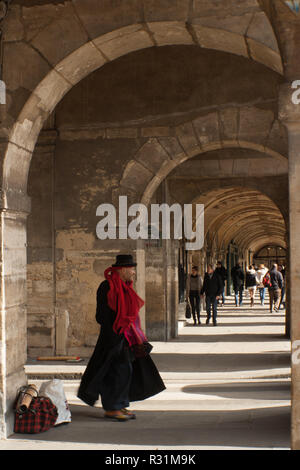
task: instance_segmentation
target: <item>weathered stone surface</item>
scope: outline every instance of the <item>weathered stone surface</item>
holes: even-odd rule
[[[139,23],[142,21],[142,5],[140,0],[127,0],[124,4],[124,0],[114,0],[114,3],[110,0],[86,0],[83,2],[80,0],[73,0],[74,7],[85,29],[88,33],[90,38],[94,39],[99,37],[99,36],[127,25]]]
[[[219,124],[219,120],[218,113],[210,113],[204,116],[198,118],[193,121],[193,125],[194,127],[201,145],[204,146],[211,143],[215,143],[220,142]]]
[[[95,70],[102,66],[106,61],[105,59],[98,49],[94,46],[92,42],[90,41],[77,49],[77,50],[61,61],[55,66],[55,70],[62,74],[66,80],[70,82],[74,85],[81,80],[91,73]]]
[[[250,53],[252,59],[262,63],[268,67],[272,69],[281,74],[283,74],[283,67],[281,58],[279,54],[268,47],[265,46],[250,38],[246,38],[249,47]]]
[[[106,129],[106,137],[109,139],[116,139],[120,138],[125,139],[133,139],[137,138],[138,134],[137,129],[135,128],[109,128],[111,129]]]
[[[152,178],[154,176],[153,173],[135,160],[131,160],[128,164],[121,180],[120,185],[123,187],[134,188],[136,192],[141,192],[144,190],[145,186]]]
[[[30,328],[44,328],[53,329],[55,321],[54,320],[54,315],[44,314],[28,314],[27,321],[27,327]]]
[[[157,45],[161,46],[181,44],[185,44],[190,45],[194,44],[192,37],[186,28],[185,23],[175,21],[177,22],[156,22],[148,23],[149,30],[153,33],[155,41]]]
[[[26,253],[25,244],[24,242],[20,242],[19,246],[16,242],[16,246],[13,248],[5,248],[4,254],[5,258],[5,267],[6,265],[5,271],[8,276],[11,276],[16,274],[21,275],[26,275],[26,264],[27,260]]]
[[[257,161],[254,159],[249,161],[249,166],[248,170],[249,176],[258,176],[262,173],[266,175],[273,175],[288,174],[288,162],[284,163],[284,162],[275,161],[271,158],[265,158],[265,159]]]
[[[4,42],[21,41],[24,37],[24,31],[25,29],[21,17],[21,5],[11,5],[8,13],[2,26],[3,35]]]
[[[144,15],[146,21],[174,21],[179,20],[186,21],[188,16],[189,6],[189,0],[167,0],[163,2],[160,0],[143,0],[144,8]]]
[[[257,12],[254,16],[247,31],[247,37],[261,43],[270,48],[275,52],[279,53],[279,49],[275,35],[269,20],[264,12]]]
[[[6,311],[6,333],[5,337],[6,343],[6,374],[9,375],[22,367],[26,360],[26,352],[27,340],[25,332],[26,332],[26,313],[25,308],[15,307]],[[15,328],[17,324],[20,328]]]
[[[195,134],[194,129],[191,123],[187,123],[176,127],[176,134],[181,145],[186,153],[192,152],[200,148],[199,143]]]
[[[220,160],[219,163],[219,175],[223,177],[224,176],[232,176],[233,172],[233,170],[234,160],[229,159],[227,160]]]
[[[140,49],[151,47],[154,45],[149,34],[145,31],[141,25],[132,25],[117,30],[99,37],[93,41],[97,48],[99,48],[109,60],[113,60],[121,56]]]
[[[234,0],[228,0],[216,1],[212,4],[211,0],[195,0],[193,4],[193,16],[195,17],[216,16],[220,17],[233,16],[240,16],[247,13],[253,13],[259,10],[259,6],[256,0],[244,0],[241,2],[237,2]]]
[[[44,120],[43,113],[39,112],[37,108],[34,109],[37,114],[33,121],[27,118],[21,119],[15,123],[12,130],[11,141],[8,145],[6,153],[6,163],[10,168],[14,163],[13,161],[14,155],[19,154],[20,160],[23,164],[26,158],[29,163],[31,157],[32,151],[34,148],[38,134],[42,126]],[[19,181],[21,184],[21,177]],[[25,166],[22,168],[25,169]],[[29,164],[28,169],[29,171]]]
[[[5,377],[6,400],[4,404],[5,422],[5,430],[3,438],[6,438],[14,433],[14,413],[12,412],[13,408],[16,398],[16,391],[22,386],[27,385],[27,379],[23,365],[13,371],[15,372]],[[25,363],[25,356],[23,359],[23,364]]]
[[[227,31],[241,35],[245,35],[249,25],[253,17],[253,13],[246,13],[240,16],[200,16],[193,19],[193,24],[197,24],[203,26],[214,29],[218,29]]]
[[[287,131],[283,124],[281,124],[278,120],[274,121],[274,122],[267,141],[266,146],[271,149],[285,156],[289,155],[288,154],[288,140]]]
[[[233,174],[236,174],[242,176],[246,176],[248,175],[250,159],[246,160],[235,160],[233,166]]]
[[[53,4],[47,3],[49,4],[37,4],[33,7],[22,5],[21,14],[22,18],[22,22],[25,27],[26,40],[30,41],[42,31],[46,29],[49,25],[57,20],[63,14],[64,8],[63,3]]]
[[[67,140],[71,141],[78,140],[95,139],[104,138],[106,137],[106,133],[105,129],[100,128],[88,129],[63,129],[63,127],[60,131],[60,139],[63,140]]]
[[[18,41],[19,42],[4,43],[3,48],[3,75],[2,79],[5,82],[7,90],[17,90],[24,87],[26,90],[33,91],[38,83],[43,79],[50,69],[49,65],[44,58],[40,56],[40,54],[29,45]],[[30,64],[30,73],[24,73],[25,70],[28,70],[28,64]]]
[[[68,55],[80,47],[88,41],[88,36],[74,12],[72,5],[68,2],[66,2],[58,18],[47,26],[32,39],[31,44],[54,66]],[[56,43],[57,47],[54,46]]]
[[[5,157],[6,159],[4,169],[4,174],[3,174],[5,181],[10,180],[12,185],[19,190],[25,190],[25,180],[27,176],[27,171],[28,171],[31,158],[31,153],[23,149],[22,150],[12,143],[10,143],[7,148],[7,151]],[[16,164],[16,155],[18,155],[18,164]]]
[[[141,129],[141,133],[142,137],[166,137],[170,135],[170,134],[171,129],[168,127],[159,126],[161,127],[146,127]]]
[[[219,173],[219,161],[217,160],[209,160],[209,159],[202,162],[201,161],[202,164],[199,169],[201,175],[205,177],[216,177]]]
[[[161,183],[162,179],[158,176],[154,175],[152,179],[146,184],[143,192],[141,196],[141,203],[146,205],[150,205],[152,199],[155,192]]]
[[[258,144],[265,145],[268,136],[273,122],[274,118],[272,111],[263,110],[253,107],[240,108],[239,129],[239,135],[238,137],[239,141],[250,141]]]
[[[223,30],[219,30],[205,27],[206,26],[192,25],[200,45],[202,47],[219,50],[247,57],[248,53],[246,43],[244,37],[238,34]]]
[[[172,160],[176,155],[181,154],[183,153],[183,149],[179,143],[178,139],[175,137],[170,137],[166,138],[158,138],[158,140],[163,147],[167,152]]]
[[[220,139],[223,141],[236,141],[238,134],[238,126],[239,108],[226,108],[219,111],[220,122],[219,120],[220,132]]]
[[[69,83],[60,75],[54,70],[51,70],[48,74],[38,85],[34,91],[34,96],[41,100],[38,107],[50,114],[54,108],[71,87],[71,84]],[[27,106],[31,106],[31,101],[26,104],[26,110],[28,113]]]
[[[6,276],[3,281],[5,290],[5,304],[7,308],[15,307],[20,304],[25,304],[26,300],[27,287],[26,284],[26,272],[22,275],[24,276],[20,275]]]
[[[145,143],[135,156],[135,159],[141,163],[150,170],[154,174],[158,172],[162,165],[167,161],[169,161],[169,156],[163,148],[156,139],[150,139],[146,144]]]

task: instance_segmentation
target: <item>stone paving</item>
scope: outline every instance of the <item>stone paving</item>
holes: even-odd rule
[[[284,337],[284,310],[270,315],[267,307],[256,306],[250,310],[248,299],[241,308],[234,307],[232,298],[228,298],[226,307],[219,308],[218,326],[206,325],[203,314],[201,326],[194,326],[190,322],[181,327],[177,339],[167,343],[155,342],[153,356],[167,387],[164,392],[143,402],[133,403],[131,408],[137,412],[137,420],[120,424],[104,420],[101,404],[93,408],[86,406],[76,398],[78,378],[84,369],[86,361],[78,364],[41,364],[33,361],[25,367],[29,378],[38,377],[29,381],[40,384],[43,376],[64,376],[65,389],[72,413],[72,423],[52,429],[46,433],[38,435],[13,435],[8,440],[0,442],[0,449],[133,449],[290,449],[290,342]]]

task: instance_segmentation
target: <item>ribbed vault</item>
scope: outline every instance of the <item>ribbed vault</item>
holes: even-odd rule
[[[204,204],[205,208],[205,235],[208,246],[218,251],[226,250],[232,239],[241,251],[249,250],[255,251],[265,244],[274,244],[286,248],[286,243],[285,239],[286,229],[284,218],[276,205],[269,197],[258,191],[243,187],[233,187],[235,188],[213,190],[203,195],[194,202]]]

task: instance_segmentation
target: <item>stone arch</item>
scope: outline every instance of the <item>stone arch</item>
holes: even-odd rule
[[[74,31],[78,30],[78,36],[74,39],[71,31],[68,32],[66,43],[63,48],[54,44],[61,36],[62,25],[66,18],[62,15],[33,39],[32,45],[46,61],[52,67],[44,77],[33,78],[32,93],[20,113],[9,134],[3,169],[3,189],[5,193],[2,203],[4,207],[21,204],[15,200],[26,195],[27,174],[33,150],[38,136],[44,122],[64,95],[76,84],[92,72],[118,57],[140,49],[170,45],[190,45],[232,53],[260,62],[279,73],[283,72],[281,59],[275,35],[266,15],[257,8],[255,1],[251,9],[245,12],[241,22],[241,12],[229,21],[219,16],[206,18],[201,16],[204,12],[199,8],[190,12],[186,11],[184,21],[181,14],[178,19],[172,12],[171,19],[165,15],[160,19],[159,10],[154,21],[149,20],[127,25],[99,35],[93,16],[87,9],[80,10],[77,4],[76,19],[68,20],[74,23]],[[51,56],[48,44],[50,43],[55,56]],[[182,141],[186,130],[182,129]],[[36,67],[39,74],[42,67]],[[262,26],[265,28],[263,35],[261,31]],[[7,81],[9,86],[9,75]]]
[[[210,151],[231,148],[249,149],[263,153],[270,159],[272,172],[276,170],[280,173],[287,173],[288,169],[287,162],[288,145],[285,130],[279,121],[275,119],[272,112],[253,107],[226,107],[204,115],[174,128],[172,137],[150,138],[139,150],[133,159],[127,164],[120,183],[120,192],[134,189],[143,204],[148,204],[155,191],[168,174],[179,165],[196,156]],[[252,173],[247,165],[245,176]],[[224,171],[224,176],[234,176],[234,168],[233,174],[229,175]],[[280,152],[274,150],[279,148]]]

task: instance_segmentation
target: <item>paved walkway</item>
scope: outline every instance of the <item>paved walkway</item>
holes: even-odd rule
[[[218,326],[206,325],[194,326],[190,323],[180,329],[180,338],[167,343],[154,343],[153,357],[168,388],[164,392],[143,402],[132,403],[132,409],[136,410],[138,419],[124,423],[106,422],[100,404],[94,408],[86,406],[76,398],[77,380],[73,380],[85,369],[85,364],[28,364],[26,368],[30,377],[36,377],[40,374],[54,375],[61,374],[74,378],[65,381],[65,390],[72,410],[72,424],[51,429],[46,433],[38,435],[15,435],[6,441],[0,442],[0,449],[170,449],[288,449],[290,444],[290,342],[284,338],[284,312],[270,314],[267,307],[257,307],[250,309],[248,300],[241,309],[234,307],[232,298],[228,298],[227,306],[219,309]],[[40,380],[29,380],[40,385]]]

